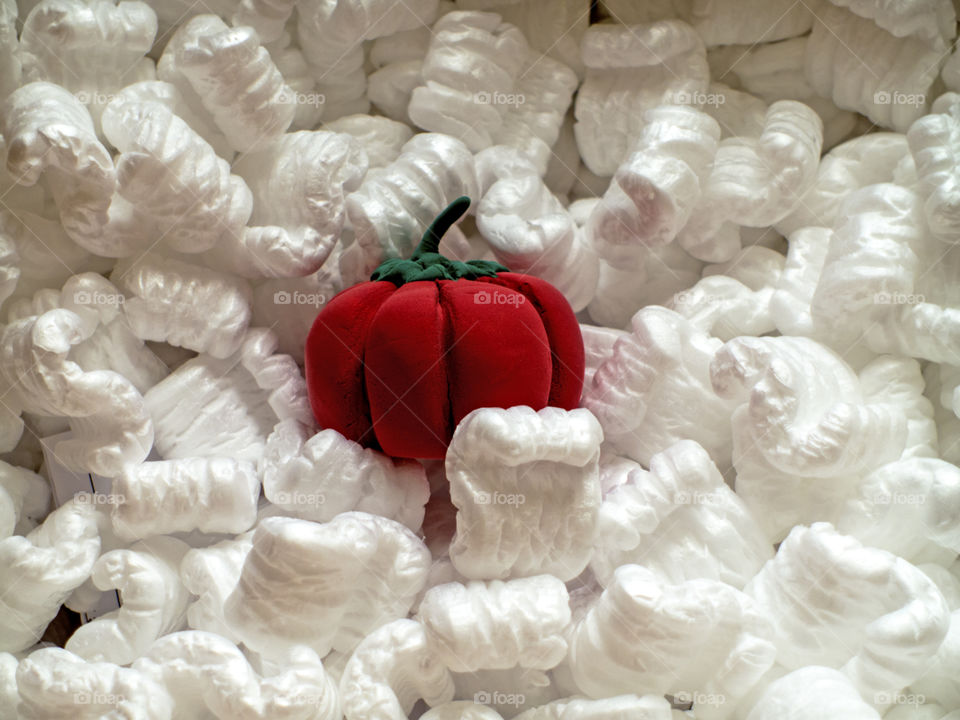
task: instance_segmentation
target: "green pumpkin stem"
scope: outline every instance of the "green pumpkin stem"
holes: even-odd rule
[[[467,196],[461,196],[448,205],[435,219],[427,229],[418,245],[409,259],[389,258],[383,261],[370,276],[372,281],[389,281],[398,286],[415,281],[438,280],[475,279],[481,277],[495,277],[498,272],[507,272],[508,268],[494,261],[474,260],[463,262],[450,260],[439,253],[439,243],[446,232],[467,210],[471,201]]]
[[[467,210],[471,202],[470,198],[461,196],[449,204],[434,220],[425,232],[419,244],[412,254],[411,259],[417,259],[428,253],[439,253],[439,242],[445,234]]]

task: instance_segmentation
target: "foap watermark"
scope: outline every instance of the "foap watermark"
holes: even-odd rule
[[[74,496],[74,502],[78,505],[105,506],[112,506],[122,504],[126,502],[125,496],[121,494],[91,493],[84,492]]]
[[[520,707],[525,704],[526,700],[525,695],[521,693],[506,693],[498,691],[479,691],[474,694],[473,702],[482,705],[490,705]]]
[[[308,493],[296,491],[293,492],[281,491],[273,495],[272,502],[279,505],[298,506],[317,506],[325,504],[325,495],[322,493]]]
[[[92,692],[85,692],[81,691],[73,694],[73,705],[97,705],[99,706],[118,705],[127,699],[124,695],[114,693]]]
[[[673,499],[674,504],[681,505],[706,505],[717,504],[723,501],[723,497],[720,491],[705,492],[703,491],[679,491],[674,494]]]
[[[920,107],[926,105],[926,96],[921,93],[905,93],[897,91],[878,91],[874,93],[873,100],[874,104],[879,105],[909,105],[915,107]]]
[[[880,305],[913,305],[920,304],[925,302],[925,295],[919,294],[898,292],[879,292],[874,295],[874,303]]]
[[[311,92],[299,92],[288,88],[281,92],[277,99],[278,104],[288,104],[312,106],[320,106],[325,104],[325,95],[321,93]]]
[[[476,104],[487,105],[518,106],[525,104],[525,96],[520,93],[507,93],[496,91],[492,92],[482,91],[474,94],[473,100]]]
[[[911,493],[894,492],[890,493],[879,493],[873,496],[873,503],[879,505],[921,505],[926,503],[926,495],[919,493]]]
[[[701,299],[698,294],[690,290],[684,290],[686,291],[681,291],[674,294],[671,300],[673,306],[677,307],[685,305],[697,303]]]
[[[511,493],[478,491],[474,493],[474,500],[476,504],[485,505],[499,505],[518,506],[525,503],[525,495],[521,493]]]
[[[279,290],[274,293],[273,300],[275,305],[309,305],[314,307],[318,307],[325,304],[326,300],[326,296],[321,293],[309,293],[296,290],[292,291]]]
[[[489,291],[483,290],[478,292],[474,296],[474,303],[478,305],[511,305],[518,307],[526,302],[526,297],[519,293],[496,291]]]
[[[124,295],[120,293],[113,293],[97,291],[78,290],[74,292],[73,299],[74,303],[78,305],[103,306],[110,306],[117,307],[123,304],[125,300]]]
[[[91,104],[98,105],[105,105],[114,99],[119,96],[112,93],[106,93],[96,90],[89,91],[79,91],[74,93],[75,98],[81,103],[85,105]]]
[[[302,693],[295,695],[287,697],[289,707],[302,707],[309,706],[326,705],[330,699],[328,695],[317,693]]]
[[[673,307],[681,307],[686,305],[702,307],[722,303],[727,299],[722,296],[705,293],[698,290],[690,289],[677,292],[672,296],[671,301]]]
[[[925,695],[917,693],[908,693],[896,692],[892,693],[886,692],[882,692],[874,694],[874,704],[879,706],[894,705],[911,705],[917,707],[926,704],[926,699]]]
[[[725,104],[726,100],[724,93],[713,93],[698,91],[689,92],[687,91],[678,91],[669,96],[673,104],[680,105],[711,106],[717,107]]]
[[[673,702],[674,706],[692,707],[692,708],[708,706],[717,707],[724,705],[726,702],[726,698],[723,694],[715,693],[704,693],[696,691],[679,691],[673,694]]]

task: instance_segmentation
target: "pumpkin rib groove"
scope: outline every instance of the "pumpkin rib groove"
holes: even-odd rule
[[[459,379],[453,378],[452,367],[449,361],[451,346],[455,336],[452,316],[445,304],[445,295],[440,285],[440,281],[433,281],[437,285],[438,295],[438,307],[442,317],[441,361],[446,382],[446,406],[447,426],[450,432],[450,437],[446,438],[448,443],[455,427],[453,407],[454,407],[452,391]]]

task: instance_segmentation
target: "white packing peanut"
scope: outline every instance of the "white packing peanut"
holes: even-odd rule
[[[582,78],[585,73],[580,51],[582,38],[590,24],[590,9],[578,0],[519,0],[511,3],[497,3],[493,10],[501,15],[503,20],[514,25],[520,29],[537,56],[553,59],[567,66],[576,73],[577,78]],[[458,5],[468,9],[487,9],[479,7],[484,0],[458,0]]]
[[[816,523],[809,527],[797,525],[782,543],[777,554],[744,589],[773,624],[778,665],[793,671],[809,665],[825,665],[842,671],[864,698],[879,706],[878,695],[894,693],[921,676],[946,635],[951,617],[942,594],[928,577],[910,563],[884,550],[863,546],[857,539],[839,534],[829,523]]]
[[[960,554],[960,534],[956,521],[960,514],[960,468],[934,457],[912,457],[882,466],[865,477],[855,496],[847,499],[838,513],[837,530],[855,537],[869,546],[887,550],[911,561],[930,552],[930,543]]]
[[[280,39],[286,25],[296,6],[296,0],[241,0],[232,18],[232,26],[248,26],[253,28],[262,43],[271,43]]]
[[[364,150],[370,168],[379,168],[387,166],[399,157],[403,147],[413,136],[414,132],[407,124],[385,117],[356,114],[342,117],[324,124],[324,129],[329,132],[352,136]]]
[[[342,512],[354,510],[371,513],[397,521],[416,532],[420,529],[424,515],[424,506],[429,496],[429,489],[423,468],[417,461],[394,459],[347,439],[334,430],[328,429],[316,433],[296,420],[288,419],[277,424],[267,441],[261,464],[264,492],[267,499],[289,516],[326,523]]]
[[[5,450],[13,449],[22,431],[22,422],[18,416],[24,410],[42,415],[67,418],[73,434],[71,438],[57,442],[52,449],[59,461],[67,467],[109,476],[118,473],[125,465],[142,461],[150,451],[154,436],[154,427],[141,395],[128,379],[110,370],[85,371],[68,357],[73,346],[86,339],[94,331],[89,322],[67,309],[54,309],[39,315],[31,315],[0,327],[0,384],[4,399],[0,435]]]
[[[818,720],[827,715],[841,714],[850,720],[877,720],[881,717],[873,707],[863,699],[846,676],[834,668],[812,665],[794,671],[772,682],[746,715],[747,720]]]
[[[196,530],[207,533],[240,533],[249,529],[255,522],[260,483],[255,466],[252,462],[225,457],[206,457],[146,462],[128,467],[113,481],[112,493],[116,498],[111,517],[113,529],[120,538],[141,539],[155,535]]]
[[[604,479],[608,485],[600,513],[600,526],[591,568],[601,585],[609,585],[617,567],[627,564],[643,565],[665,581],[676,584],[698,578],[718,580],[741,590],[773,554],[773,548],[743,501],[729,488],[706,452],[693,441],[683,440],[651,457],[649,471],[624,458],[609,458]]]
[[[634,720],[669,720],[673,718],[670,703],[663,697],[655,695],[622,695],[600,699],[591,699],[576,697],[553,701],[515,716],[516,720],[616,720],[630,718]]]
[[[690,219],[677,238],[682,247],[696,257],[711,262],[722,262],[730,259],[740,248],[740,240],[732,226],[762,227],[775,224],[792,210],[815,179],[821,151],[823,125],[819,116],[807,105],[791,100],[780,100],[768,108],[762,133],[757,137],[734,137],[721,141],[699,202]]]
[[[693,580],[675,585],[658,580],[654,574],[641,566],[627,564],[618,568],[610,585],[571,632],[571,647],[568,659],[574,682],[586,696],[597,699],[631,692],[642,693],[702,694],[707,700],[697,705],[697,717],[707,720],[729,717],[740,699],[773,664],[776,654],[771,623],[757,604],[745,594],[719,581]]]
[[[294,46],[278,47],[288,37],[285,30],[283,35],[276,45],[271,44],[268,49],[291,94],[289,98],[285,97],[284,102],[293,102],[295,109],[294,116],[289,130],[313,130],[319,125],[326,106],[326,97],[318,89],[303,52],[299,47]]]
[[[898,133],[876,132],[849,140],[832,149],[822,159],[819,165],[816,178],[795,208],[775,225],[777,230],[787,236],[800,229],[812,226],[832,228],[840,217],[841,203],[853,190],[878,183],[895,182],[895,171],[909,153],[906,137]]]
[[[297,37],[319,90],[325,97],[325,119],[330,120],[354,113],[366,113],[369,108],[366,92],[363,41],[429,25],[437,14],[438,0],[409,0],[400,3],[389,0],[360,0],[360,2],[315,0],[303,0],[298,3],[297,20]]]
[[[16,535],[26,535],[46,516],[50,501],[51,492],[48,482],[42,477],[25,468],[13,465],[0,461],[0,540]]]
[[[220,158],[229,161],[235,154],[226,138],[202,107],[189,101],[193,98],[192,89],[182,82],[178,83],[159,80],[149,80],[129,84],[114,96],[126,102],[159,102],[187,123],[191,129],[203,138]]]
[[[911,683],[910,690],[917,694],[921,694],[925,697],[934,698],[948,708],[960,708],[960,683],[954,670],[960,660],[960,610],[954,609],[950,617],[950,626],[946,637],[934,655],[930,664],[920,678]],[[955,717],[948,720],[956,720]]]
[[[127,549],[116,549],[102,554],[92,568],[93,584],[100,590],[118,590],[122,604],[119,610],[99,617],[75,630],[65,645],[65,649],[90,662],[110,662],[120,665],[128,665],[143,654],[157,638],[182,627],[189,594],[180,581],[178,570],[181,561],[190,546],[174,537],[159,536],[135,543]]]
[[[17,26],[17,0],[3,0],[0,4],[0,103],[5,99],[7,95],[18,87],[21,81],[22,66],[19,56],[19,42]]]
[[[24,20],[19,49],[24,81],[47,81],[67,89],[88,108],[98,129],[101,112],[113,96],[125,86],[138,80],[152,80],[154,76],[154,62],[145,56],[153,44],[157,31],[157,18],[153,9],[144,2],[131,1],[118,3],[110,0],[97,0],[88,3],[77,0],[44,0],[34,4]]]
[[[231,539],[227,539],[207,547],[190,549],[184,556],[180,566],[180,577],[184,587],[198,598],[187,606],[187,623],[191,629],[207,631],[219,635],[239,644],[240,640],[229,627],[224,618],[224,604],[239,580],[244,561],[252,546],[253,530]]]
[[[45,82],[33,82],[18,88],[4,102],[1,130],[7,145],[6,168],[19,185],[34,186],[44,175],[56,203],[63,229],[73,240],[88,250],[101,255],[118,256],[132,252],[143,242],[139,236],[102,237],[102,229],[108,222],[108,214],[117,183],[117,175],[110,154],[97,138],[89,112],[75,96],[60,86]]]
[[[161,242],[176,252],[198,253],[224,243],[241,234],[250,216],[252,202],[250,190],[241,178],[231,173],[230,165],[216,154],[210,145],[169,107],[156,101],[128,100],[128,95],[121,94],[105,108],[102,120],[105,135],[121,153],[117,159],[118,188],[111,202],[108,222],[90,231],[105,234],[119,248],[109,254],[124,257],[146,253]]]
[[[700,276],[705,263],[693,257],[676,243],[671,243],[650,250],[644,254],[643,264],[638,269],[619,269],[601,260],[598,285],[594,298],[587,308],[591,321],[610,327],[622,329],[629,328],[633,315],[646,305],[664,305],[678,292],[686,290],[696,283]]]
[[[705,332],[723,340],[729,340],[742,335],[761,336],[777,329],[771,311],[771,302],[780,281],[785,262],[783,255],[767,247],[752,245],[746,247],[727,263],[708,265],[703,272],[703,278],[691,288],[676,294],[667,305]]]
[[[647,111],[644,126],[634,151],[618,169],[608,189],[590,217],[587,232],[598,253],[616,268],[636,268],[645,261],[644,249],[671,243],[691,216],[705,187],[720,136],[720,127],[711,117],[693,107],[666,105]]]
[[[804,34],[809,31],[816,18],[808,5],[802,3],[796,4],[788,0],[756,0],[746,3],[736,0],[693,0],[686,13],[707,46],[721,45],[769,43]]]
[[[250,321],[251,290],[246,281],[231,275],[202,268],[171,257],[150,253],[140,258],[122,261],[115,266],[109,278],[124,294],[123,312],[135,334],[143,340],[161,341],[224,359],[236,352],[242,343]]]
[[[837,354],[815,341],[800,337],[742,338],[732,340],[718,350],[709,370],[713,387],[719,396],[734,404],[732,423],[738,493],[752,510],[771,540],[781,540],[793,525],[821,518],[854,491],[858,478],[883,464],[900,458],[907,441],[907,423],[902,407],[885,397],[866,396],[856,374]]]
[[[124,298],[117,287],[99,273],[80,273],[68,279],[62,288],[58,305],[75,313],[89,327],[84,330],[85,339],[71,348],[70,358],[86,371],[111,370],[127,378],[142,395],[169,373],[167,366],[134,334],[126,321],[121,308]]]
[[[345,218],[345,196],[359,187],[367,168],[367,160],[360,145],[347,136],[323,131],[300,131],[284,134],[272,142],[245,153],[233,165],[232,170],[244,180],[252,193],[253,207],[248,226],[240,232],[226,235],[205,255],[211,267],[250,278],[304,276],[316,272],[324,263],[343,230]]]
[[[506,581],[437,584],[428,590],[420,604],[417,615],[426,630],[429,643],[433,651],[451,671],[470,672],[480,669],[507,669],[518,666],[547,670],[559,664],[567,653],[567,643],[562,634],[570,620],[567,589],[560,580],[550,574]]]
[[[239,351],[239,366],[246,370],[265,397],[266,403],[279,421],[293,419],[312,427],[315,422],[309,409],[306,384],[299,367],[291,357],[277,352],[279,342],[272,330],[265,328],[250,328]]]
[[[246,646],[270,657],[295,644],[312,646],[322,657],[332,649],[349,653],[374,629],[395,618],[405,617],[426,580],[431,557],[424,543],[409,530],[395,521],[361,512],[348,512],[324,524],[286,517],[269,517],[259,521],[237,585],[228,598],[224,609],[225,620]]]
[[[212,15],[198,15],[184,23],[170,39],[158,64],[158,74],[161,79],[178,85],[182,91],[187,83],[199,102],[223,133],[234,150],[245,152],[261,148],[284,133],[293,120],[295,111],[294,94],[285,84],[282,76],[253,28],[245,26],[231,28],[219,17]]]
[[[17,687],[21,703],[18,709],[20,720],[97,720],[118,713],[137,720],[172,720],[173,701],[164,686],[137,670],[105,662],[88,662],[60,647],[46,647],[36,651],[20,662],[16,672]]]
[[[942,244],[930,236],[925,227],[922,199],[914,190],[889,183],[868,186],[850,193],[843,202],[811,306],[813,319],[830,328],[832,345],[842,352],[860,338],[875,353],[895,353],[942,362],[956,361],[955,340],[960,330],[960,303],[951,290],[949,278],[953,275],[960,255],[944,253]]]
[[[518,104],[516,82],[524,67],[528,52],[527,42],[519,29],[502,21],[496,13],[472,12],[453,12],[442,16],[433,27],[430,46],[424,59],[420,74],[422,84],[412,91],[408,112],[413,123],[427,131],[445,133],[461,139],[473,153],[492,144],[510,106]]]
[[[145,401],[156,427],[156,448],[164,459],[212,456],[232,457],[257,463],[261,460],[268,436],[279,421],[289,419],[314,426],[307,399],[305,382],[295,361],[287,355],[275,354],[278,342],[273,332],[264,328],[253,328],[247,332],[239,350],[235,354],[223,359],[201,355],[188,360],[146,394]]]
[[[499,145],[482,151],[475,156],[479,178],[485,187],[476,211],[477,228],[490,245],[497,260],[514,272],[532,274],[548,281],[563,293],[574,311],[582,310],[593,297],[599,274],[599,263],[595,253],[586,240],[585,235],[561,203],[542,181],[534,166],[514,150]]]
[[[369,174],[360,187],[347,198],[347,213],[354,231],[355,241],[340,259],[341,274],[351,283],[366,278],[385,257],[405,257],[410,254],[433,219],[456,198],[465,195],[472,198],[479,197],[473,156],[464,143],[453,137],[436,133],[421,133],[414,136],[403,146],[397,159],[382,170]]]
[[[135,662],[132,669],[166,689],[173,701],[174,717],[195,717],[204,710],[217,720],[335,720],[341,717],[336,687],[315,652],[303,646],[291,648],[280,660],[279,665],[258,672],[239,648],[222,637],[209,632],[185,631],[163,636],[156,641],[145,655]]]
[[[345,667],[340,683],[341,703],[345,720],[405,720],[418,699],[423,699],[429,707],[452,701],[454,694],[454,686],[449,671],[431,652],[424,627],[414,620],[397,619],[382,626],[367,636],[358,646]]]
[[[87,579],[100,551],[100,537],[97,527],[97,513],[95,507],[81,499],[69,502],[51,513],[42,524],[25,536],[16,535],[0,540],[0,581],[5,590],[0,599],[0,650],[18,652],[35,644],[70,593]]]
[[[948,54],[947,50],[956,35],[956,16],[952,3],[947,0],[875,4],[836,0],[817,3],[817,15],[805,53],[805,76],[818,94],[832,99],[838,107],[863,113],[874,123],[902,132],[927,109],[933,84]]]
[[[562,125],[578,82],[575,73],[562,63],[528,49],[525,66],[515,81],[512,97],[504,98],[506,105],[502,124],[493,134],[494,143],[508,145],[527,155],[541,176],[545,174]]]
[[[955,242],[960,226],[960,164],[957,159],[957,147],[960,142],[960,103],[950,103],[947,112],[933,113],[918,119],[909,128],[906,138],[916,166],[920,192],[925,200],[924,209],[930,231],[935,237],[946,242]]]
[[[721,62],[722,78],[732,82],[735,78],[745,90],[767,103],[788,99],[798,100],[810,106],[822,119],[824,126],[824,149],[831,148],[857,130],[856,116],[852,111],[839,109],[829,98],[817,94],[806,78],[803,70],[809,34],[784,41],[757,44],[744,48],[736,46],[716,49],[720,51],[726,50],[731,54]],[[720,108],[733,104],[730,95],[725,95],[724,102],[708,106]],[[807,10],[808,6],[797,5],[796,9]],[[760,134],[754,133],[733,133],[738,134]]]
[[[632,332],[619,338],[584,388],[582,404],[593,412],[603,428],[605,441],[616,451],[642,464],[648,464],[652,456],[683,439],[693,439],[703,447],[723,472],[729,467],[731,450],[730,415],[732,408],[730,402],[713,394],[710,387],[710,363],[722,344],[719,339],[708,336],[675,312],[662,307],[646,306],[632,318]]]
[[[696,100],[706,92],[710,80],[704,45],[692,27],[680,20],[665,20],[647,24],[624,27],[612,24],[594,24],[585,32],[582,44],[582,56],[587,69],[585,79],[578,91],[575,107],[576,124],[574,129],[582,160],[589,170],[600,176],[610,176],[632,150],[646,123],[644,111],[665,104],[685,104]]]
[[[445,459],[452,501],[457,508],[457,530],[449,550],[454,567],[469,579],[503,579],[549,573],[565,581],[577,577],[588,563],[601,499],[598,472],[599,447],[603,436],[599,423],[586,409],[568,411],[550,407],[536,412],[524,405],[508,409],[484,408],[473,411],[458,424]]]

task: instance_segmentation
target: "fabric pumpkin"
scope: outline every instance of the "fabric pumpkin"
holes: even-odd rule
[[[583,384],[584,348],[578,323],[568,302],[552,285],[534,276],[509,272],[506,267],[490,261],[454,262],[437,253],[442,234],[468,209],[470,199],[462,196],[442,212],[430,227],[410,259],[386,259],[367,281],[341,291],[319,312],[306,341],[305,370],[311,407],[321,427],[331,428],[364,446],[378,448],[397,458],[442,458],[459,420],[477,408],[526,405],[538,410],[549,405],[571,410],[578,405]]]

